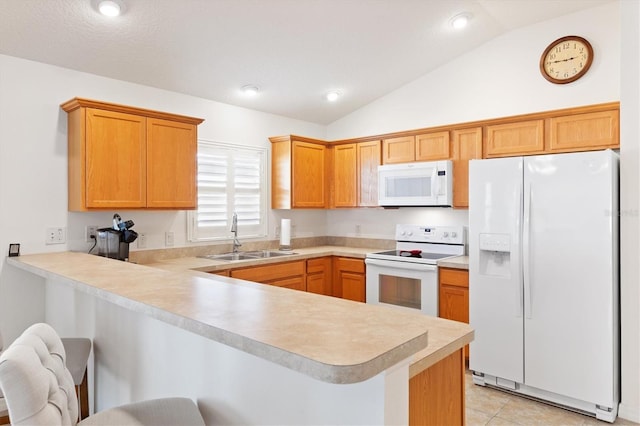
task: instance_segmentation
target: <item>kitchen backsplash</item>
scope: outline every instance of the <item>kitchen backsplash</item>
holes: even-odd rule
[[[132,262],[142,264],[148,264],[163,260],[184,257],[194,257],[212,254],[217,254],[231,252],[233,247],[232,244],[218,244],[203,246],[170,248],[138,251],[131,250],[129,260]],[[363,238],[323,236],[324,237],[293,238],[291,241],[293,250],[301,248],[324,246],[328,245],[361,248],[392,249],[395,245],[395,241],[391,240]],[[279,240],[273,240],[269,241],[243,241],[242,251],[262,250],[269,249],[273,250],[279,248]]]

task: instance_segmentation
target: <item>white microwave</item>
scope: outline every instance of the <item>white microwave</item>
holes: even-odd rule
[[[423,162],[418,162],[378,166],[378,205],[391,207],[402,206],[427,206],[450,207],[452,203],[452,163],[450,159],[445,161]]]

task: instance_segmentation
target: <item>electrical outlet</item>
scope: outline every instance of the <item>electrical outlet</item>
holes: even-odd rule
[[[165,246],[169,247],[174,245],[174,233],[170,231],[166,231],[168,232],[165,232]]]
[[[97,237],[97,232],[98,226],[94,225],[89,225],[85,227],[85,242],[93,242]]]
[[[66,227],[55,227],[53,228],[46,228],[46,235],[45,242],[47,245],[56,244],[62,244],[66,243]]]
[[[140,232],[138,233],[137,244],[137,248],[146,248],[147,246],[147,238],[145,233]]]

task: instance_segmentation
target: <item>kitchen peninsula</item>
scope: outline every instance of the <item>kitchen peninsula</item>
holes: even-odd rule
[[[44,278],[46,289],[46,320],[64,336],[80,336],[93,338],[95,359],[91,366],[96,411],[129,401],[173,395],[188,396],[196,401],[207,423],[228,424],[405,424],[410,422],[410,407],[432,407],[433,401],[445,406],[448,393],[432,387],[453,376],[459,393],[464,387],[462,348],[471,341],[473,333],[469,325],[380,307],[187,270],[164,270],[79,253],[65,252],[8,258],[8,264]],[[425,380],[412,388],[411,395],[407,382]],[[446,363],[452,376],[438,368]]]

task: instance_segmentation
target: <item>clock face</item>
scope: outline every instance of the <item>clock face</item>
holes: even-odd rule
[[[550,44],[544,52],[540,61],[540,69],[543,76],[549,81],[553,83],[562,84],[573,82],[583,76],[587,71],[591,65],[593,58],[593,50],[589,42],[583,38],[576,36],[568,36],[559,39]]]

